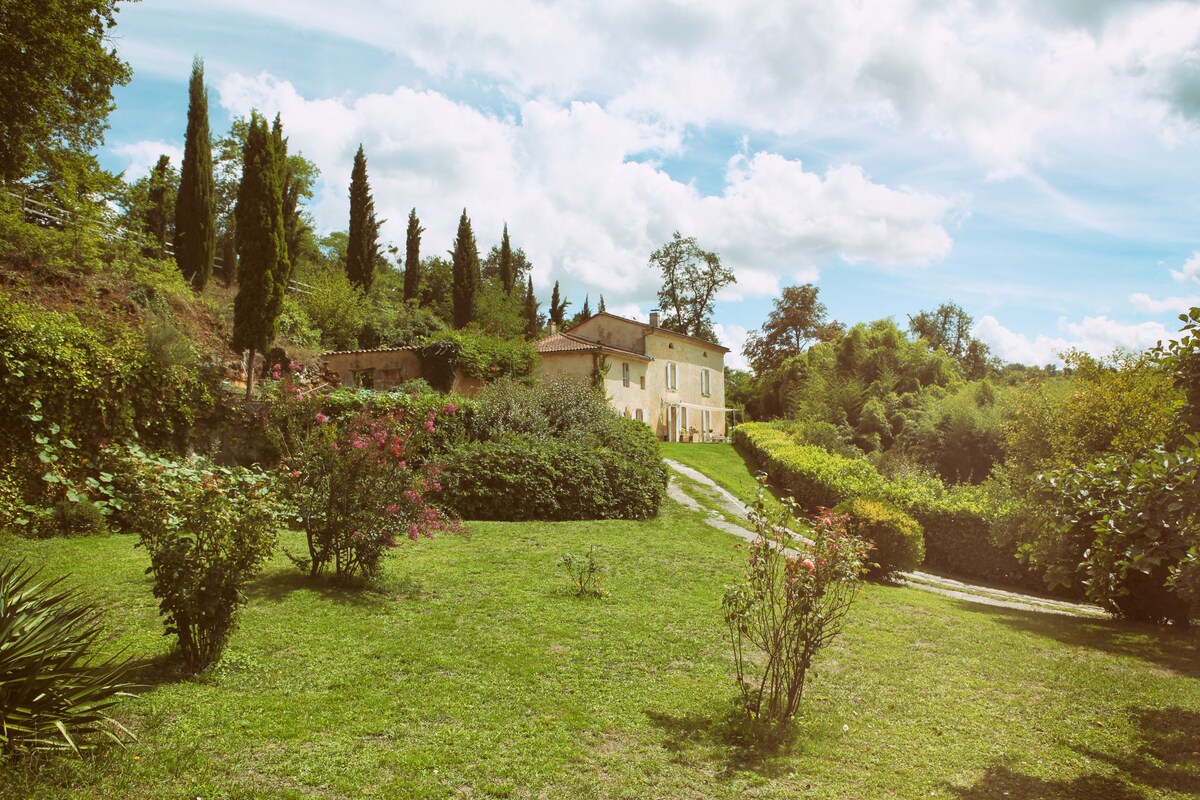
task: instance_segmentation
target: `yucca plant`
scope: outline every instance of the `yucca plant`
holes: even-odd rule
[[[95,645],[101,631],[99,608],[82,600],[76,590],[59,588],[63,580],[39,581],[39,572],[21,564],[0,564],[0,758],[13,753],[41,749],[70,749],[77,754],[96,745],[84,736],[97,733],[119,743],[133,735],[106,712],[134,686],[126,681],[127,662],[110,659],[96,662]]]

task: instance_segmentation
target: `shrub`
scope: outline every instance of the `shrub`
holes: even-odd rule
[[[616,415],[600,394],[584,383],[562,379],[531,387],[503,380],[480,391],[467,432],[472,440],[449,452],[444,480],[447,500],[463,517],[478,519],[586,519],[609,518],[640,519],[656,514],[668,479],[657,440],[645,424]]]
[[[441,490],[437,465],[409,462],[427,448],[423,440],[435,434],[439,420],[452,417],[457,408],[448,402],[439,410],[418,415],[397,409],[379,414],[364,410],[340,421],[315,410],[321,398],[288,400],[288,414],[277,436],[284,456],[280,466],[285,484],[307,538],[308,557],[292,559],[313,578],[331,569],[335,580],[344,583],[356,577],[370,578],[378,572],[384,551],[406,538],[414,540],[440,530],[459,530],[458,523],[427,502],[430,494]]]
[[[915,519],[885,502],[859,497],[844,501],[835,508],[835,512],[844,516],[847,531],[852,535],[873,545],[869,573],[873,578],[892,579],[899,573],[913,570],[922,563],[925,553],[924,539],[921,527]]]
[[[272,552],[281,517],[276,507],[274,483],[270,475],[251,469],[218,467],[200,458],[181,463],[151,456],[131,447],[126,458],[127,472],[136,475],[138,487],[127,521],[151,556],[147,572],[153,575],[153,591],[164,619],[166,635],[174,635],[185,669],[196,673],[218,660],[236,622],[237,612],[245,601],[244,586],[260,569]]]
[[[810,540],[796,535],[795,505],[787,504],[778,512],[769,511],[761,492],[749,515],[757,533],[742,580],[725,588],[723,607],[732,646],[743,708],[751,720],[775,727],[789,723],[796,712],[814,656],[842,631],[852,604],[860,589],[868,545],[847,532],[842,517],[822,511],[814,520]]]
[[[98,608],[81,600],[76,590],[59,590],[62,578],[47,582],[38,581],[38,573],[17,564],[0,565],[0,761],[6,755],[26,750],[69,748],[77,753],[95,746],[81,737],[96,733],[118,742],[130,733],[108,715],[108,710],[133,686],[126,682],[127,663],[111,660],[96,662],[96,645],[102,631]]]
[[[592,544],[584,557],[568,553],[559,558],[558,564],[567,574],[575,594],[581,597],[604,597],[607,593],[603,586],[603,577],[607,570],[596,556],[596,552],[599,548]]]

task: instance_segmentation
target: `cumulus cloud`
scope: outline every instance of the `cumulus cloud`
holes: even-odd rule
[[[816,173],[799,161],[771,152],[746,153],[730,160],[721,194],[702,194],[694,185],[677,180],[644,156],[678,154],[683,147],[678,130],[659,121],[635,119],[586,101],[562,105],[542,100],[524,102],[517,117],[490,114],[436,92],[405,88],[353,98],[305,98],[291,83],[263,74],[254,77],[233,73],[219,83],[220,104],[236,115],[257,108],[269,115],[280,112],[292,147],[316,162],[324,177],[313,207],[319,228],[343,229],[348,212],[347,188],[352,158],[359,143],[364,144],[372,190],[387,240],[402,241],[408,210],[415,206],[425,228],[422,251],[434,254],[450,247],[461,209],[467,208],[480,246],[486,249],[507,221],[515,244],[524,248],[534,266],[534,283],[543,288],[559,278],[570,295],[603,291],[613,303],[628,302],[656,288],[660,277],[648,268],[648,256],[677,230],[697,237],[702,247],[720,252],[724,264],[738,274],[738,283],[723,299],[775,295],[782,280],[813,279],[821,265],[838,258],[848,262],[871,261],[894,267],[923,266],[947,256],[953,243],[942,221],[957,209],[957,201],[907,187],[893,187],[871,180],[858,165],[844,164]]]
[[[1172,270],[1171,273],[1174,279],[1181,282],[1188,281],[1200,282],[1200,250],[1191,256],[1184,264],[1181,270]]]
[[[824,0],[758,0],[748,6],[712,0],[684,4],[650,0],[614,0],[604,3],[516,1],[510,3],[377,0],[264,0],[249,6],[237,0],[211,0],[233,15],[340,36],[390,53],[434,79],[478,79],[518,105],[537,98],[564,103],[584,92],[613,113],[683,127],[718,123],[782,133],[806,129],[815,119],[868,120],[886,128],[900,127],[969,154],[996,178],[1024,173],[1064,137],[1090,137],[1131,126],[1170,134],[1175,123],[1200,121],[1200,71],[1196,55],[1200,5],[1181,1],[1105,2],[1011,0],[991,3],[930,3],[925,0],[881,0],[865,3],[831,3]]]
[[[112,148],[113,153],[126,160],[127,165],[124,170],[125,179],[131,182],[147,175],[156,164],[161,154],[168,155],[174,168],[178,170],[182,166],[183,150],[179,145],[160,141],[141,140],[139,141],[117,145]]]
[[[1185,297],[1173,296],[1160,299],[1155,299],[1145,293],[1136,293],[1129,296],[1130,301],[1135,310],[1143,312],[1160,314],[1170,312],[1179,313],[1188,311],[1190,308],[1200,306],[1200,296],[1189,296]]]
[[[742,353],[742,349],[749,334],[748,330],[741,326],[733,324],[722,324],[718,323],[713,326],[719,344],[730,349],[725,356],[725,366],[748,371],[751,367]]]
[[[1061,335],[1053,337],[1042,334],[1033,337],[1007,329],[993,316],[987,315],[978,320],[973,330],[973,335],[988,345],[1003,362],[1042,365],[1058,362],[1062,353],[1072,349],[1082,350],[1096,356],[1107,355],[1118,349],[1138,351],[1152,347],[1160,341],[1172,338],[1172,332],[1158,322],[1124,323],[1104,316],[1084,317],[1081,322],[1058,321],[1058,329]]]

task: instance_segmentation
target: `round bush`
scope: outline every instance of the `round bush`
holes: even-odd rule
[[[912,570],[922,563],[925,551],[923,531],[920,524],[910,516],[885,502],[861,497],[854,497],[842,502],[834,509],[835,513],[846,515],[846,530],[853,536],[870,542],[875,546],[870,555],[872,564],[868,574],[873,578],[890,579],[900,572]]]

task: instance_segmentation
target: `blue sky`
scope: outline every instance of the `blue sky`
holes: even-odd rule
[[[534,264],[535,287],[546,301],[556,279],[576,303],[603,293],[610,311],[643,318],[655,303],[656,279],[647,257],[677,229],[719,254],[739,279],[716,305],[717,330],[736,354],[747,332],[762,324],[781,286],[815,281],[832,317],[850,324],[891,316],[903,325],[907,315],[954,300],[976,319],[976,334],[1005,360],[1042,364],[1071,346],[1102,355],[1117,347],[1141,349],[1175,332],[1179,313],[1200,300],[1200,3],[1147,0],[930,0],[666,2],[656,0],[439,2],[384,0],[148,0],[121,7],[113,41],[135,70],[131,84],[120,89],[101,163],[135,179],[162,153],[181,153],[191,57],[204,57],[214,132],[253,108],[281,115],[291,142],[323,171],[310,209],[320,232],[346,228],[351,157],[362,142],[385,238],[402,245],[408,209],[418,208],[427,254],[450,249],[459,214],[466,206],[482,249],[497,241],[504,223]]]

